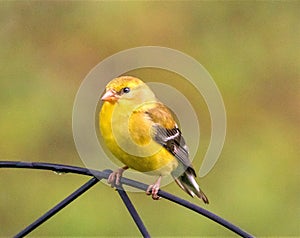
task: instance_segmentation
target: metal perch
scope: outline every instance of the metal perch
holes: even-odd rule
[[[28,234],[47,220],[60,211],[69,204],[92,187],[101,179],[107,179],[109,175],[112,171],[110,170],[98,171],[80,167],[66,165],[46,163],[32,162],[4,161],[0,161],[0,168],[22,168],[31,169],[50,170],[59,173],[73,173],[94,177],[79,188],[39,218],[16,235],[15,237],[23,237]],[[241,236],[241,237],[250,238],[255,237],[226,220],[207,210],[194,204],[173,195],[162,190],[159,190],[158,195],[161,197],[185,207],[197,213],[202,215]],[[123,188],[122,185],[130,186],[145,191],[149,187],[146,184],[122,177],[121,180],[121,185],[117,187],[117,190],[121,198],[142,235],[145,237],[151,237],[138,214],[127,194]]]

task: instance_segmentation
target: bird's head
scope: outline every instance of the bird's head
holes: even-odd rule
[[[134,103],[141,103],[155,100],[155,96],[151,90],[144,82],[137,78],[129,76],[123,76],[116,78],[109,82],[106,87],[104,94],[100,100],[105,101],[111,103],[121,102]]]

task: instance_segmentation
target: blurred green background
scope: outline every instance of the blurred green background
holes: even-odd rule
[[[220,159],[212,171],[199,182],[212,203],[205,207],[257,236],[300,236],[299,222],[300,218],[299,194],[300,180],[299,160],[300,108],[300,5],[298,1],[282,2],[79,2],[0,1],[0,160],[38,161],[83,166],[75,147],[72,135],[72,106],[77,91],[84,77],[97,63],[116,52],[133,47],[151,45],[170,47],[190,55],[203,64],[213,77],[223,96],[227,112],[227,137]],[[0,237],[11,237],[85,182],[87,178],[77,175],[57,175],[52,172],[8,169],[0,169]],[[139,236],[139,233],[117,194],[114,190],[100,183],[32,233],[32,236]],[[222,237],[235,235],[222,227],[181,207],[164,200],[156,202],[140,193],[129,193],[151,235],[158,237],[215,236]],[[173,183],[163,189],[203,206],[200,201],[190,198]],[[203,131],[203,143],[208,145],[210,118],[203,120],[208,125]],[[148,71],[147,78],[155,77],[157,82],[164,72]],[[198,171],[206,148],[201,148],[195,166]],[[205,106],[201,97],[190,93],[201,102]]]

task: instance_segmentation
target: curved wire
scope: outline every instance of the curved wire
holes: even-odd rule
[[[133,205],[127,194],[121,185],[119,185],[116,187],[119,194],[126,207],[130,214],[137,226],[143,237],[150,237],[150,235],[147,230],[138,214]]]
[[[112,171],[110,170],[99,171],[80,167],[74,166],[65,165],[48,163],[32,162],[8,161],[0,161],[0,168],[20,168],[35,169],[50,170],[59,173],[72,173],[90,176],[94,176],[98,178],[102,178],[107,179],[109,175]],[[215,214],[205,209],[171,194],[166,192],[160,189],[158,193],[159,196],[183,206],[195,212],[204,216],[228,229],[242,237],[249,238],[255,237],[254,236]],[[146,191],[148,187],[146,184],[136,181],[122,177],[120,181],[122,185],[126,185],[137,188],[141,190]]]
[[[73,201],[93,186],[100,181],[96,178],[94,177],[91,179],[86,183],[66,198],[60,202],[58,204],[48,211],[42,216],[36,220],[24,229],[20,231],[17,235],[14,236],[14,238],[19,238],[23,237],[31,232],[35,229],[53,216]]]

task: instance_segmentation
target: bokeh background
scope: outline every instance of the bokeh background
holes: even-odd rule
[[[282,2],[121,2],[84,2],[0,1],[0,160],[36,161],[84,166],[75,149],[72,134],[72,112],[73,102],[80,84],[90,70],[103,59],[122,50],[139,46],[156,45],[177,49],[195,58],[209,71],[222,93],[227,112],[227,137],[221,157],[212,171],[199,181],[212,202],[206,208],[257,236],[300,236],[299,222],[300,218],[299,194],[300,180],[299,160],[300,108],[300,5],[298,1]],[[9,169],[0,169],[0,237],[11,237],[85,182],[87,178],[76,175],[58,175],[51,172]],[[140,236],[138,231],[116,192],[104,184],[99,184],[33,232],[32,236]],[[141,193],[129,194],[151,234],[155,237],[234,236],[231,232],[196,214],[165,200],[155,202]],[[142,72],[132,72],[146,77],[170,81],[172,74],[147,69]],[[163,189],[201,205],[200,201],[190,198],[173,183]],[[207,145],[209,138],[209,118],[207,114],[203,120],[203,144]],[[199,170],[206,146],[202,146],[194,166]],[[207,111],[201,97],[190,90],[189,94]]]

